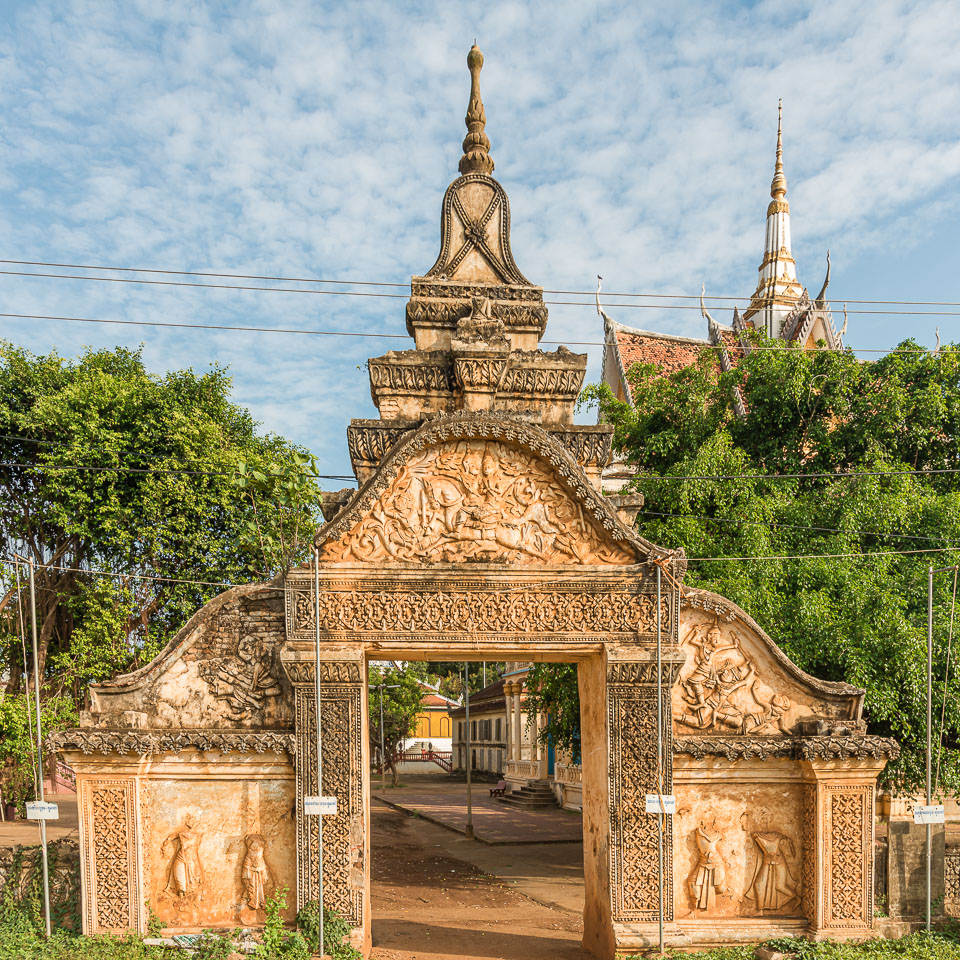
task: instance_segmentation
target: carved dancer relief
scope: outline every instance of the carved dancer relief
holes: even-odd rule
[[[133,841],[132,806],[132,783],[124,781],[93,782],[86,786],[89,791],[88,850],[86,860],[88,901],[87,905],[89,926],[94,932],[111,931],[122,931],[136,926],[137,919],[134,905],[131,901],[131,864]]]
[[[716,896],[726,894],[726,867],[718,846],[723,838],[718,830],[715,820],[709,827],[702,820],[694,832],[698,855],[698,861],[689,883],[690,893],[697,910],[712,911],[716,905]]]
[[[520,449],[497,441],[474,439],[441,443],[413,455],[400,468],[397,476],[374,503],[371,511],[338,540],[324,544],[321,555],[323,560],[451,562],[567,563],[628,564],[636,561],[633,552],[608,540],[581,506],[557,480],[553,471],[540,459]]]
[[[320,590],[320,620],[323,633],[390,632],[411,633],[472,632],[529,634],[533,632],[609,634],[614,633],[652,635],[656,628],[656,600],[651,594],[620,592],[563,592],[559,590],[501,591],[482,592],[430,590],[411,592]],[[293,599],[290,635],[312,637],[314,628],[314,602],[309,590],[290,591]],[[670,602],[664,598],[661,609],[661,628],[665,636],[673,629]]]
[[[241,867],[241,880],[243,891],[241,906],[253,911],[261,910],[266,904],[267,891],[271,884],[271,876],[264,857],[265,841],[262,834],[254,833],[245,837],[246,850]]]
[[[693,670],[681,677],[680,687],[683,704],[675,713],[674,720],[678,723],[700,731],[733,732],[742,735],[786,733],[783,717],[791,707],[791,701],[785,696],[772,692],[765,694],[753,664],[742,651],[740,635],[728,626],[726,637],[718,622],[691,627],[682,644],[692,655]]]
[[[257,721],[263,720],[266,699],[279,696],[281,692],[272,650],[264,650],[260,639],[252,635],[246,635],[240,639],[235,656],[212,659],[200,662],[198,669],[201,677],[207,682],[216,698],[225,702],[228,719],[234,721],[253,719]]]
[[[760,914],[772,913],[779,914],[787,912],[790,907],[799,905],[798,878],[792,863],[796,857],[795,845],[790,837],[776,831],[753,832],[752,837],[758,853],[758,860],[752,881],[743,899],[752,901]]]
[[[161,858],[169,858],[164,886],[160,899],[172,904],[177,920],[196,915],[197,906],[203,899],[205,879],[200,853],[200,846],[203,836],[197,817],[189,814],[184,818],[183,824],[163,841],[160,851]]]

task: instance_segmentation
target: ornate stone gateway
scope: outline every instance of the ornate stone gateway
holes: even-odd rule
[[[610,426],[574,426],[573,411],[587,357],[536,349],[547,319],[541,292],[518,272],[509,246],[509,201],[492,173],[478,84],[482,56],[474,47],[467,60],[473,77],[461,174],[444,196],[439,260],[425,277],[414,277],[406,321],[417,348],[370,360],[371,392],[383,419],[352,421],[348,439],[360,489],[326,503],[331,517],[315,538],[317,562],[292,570],[281,582],[233,588],[204,606],[150,666],[92,689],[80,726],[58,743],[79,776],[85,932],[145,930],[147,904],[172,932],[263,923],[265,898],[287,885],[300,906],[318,896],[318,818],[303,816],[303,797],[320,793],[337,797],[337,814],[323,819],[324,902],[347,919],[362,950],[370,947],[370,810],[366,667],[369,659],[550,660],[578,662],[581,701],[586,947],[600,957],[656,943],[659,899],[657,817],[644,812],[646,793],[675,793],[678,807],[665,832],[664,918],[669,945],[711,944],[789,934],[864,936],[872,929],[873,784],[896,744],[865,735],[861,690],[818,681],[796,668],[746,613],[717,595],[682,588],[685,558],[640,539],[596,487],[610,451]],[[321,696],[323,784],[316,784],[316,691]],[[657,758],[658,691],[665,759]],[[659,624],[663,668],[655,666]]]

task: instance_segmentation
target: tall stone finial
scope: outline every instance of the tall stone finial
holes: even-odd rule
[[[479,87],[479,74],[483,64],[483,55],[475,43],[468,53],[467,63],[471,76],[471,91],[465,121],[468,132],[463,142],[463,155],[459,163],[460,174],[479,173],[490,175],[494,168],[494,163],[489,154],[490,142],[485,133],[486,118]]]
[[[771,197],[776,200],[782,199],[786,195],[787,189],[787,183],[783,168],[782,151],[782,98],[778,102],[778,126],[776,156],[775,173],[771,185]]]

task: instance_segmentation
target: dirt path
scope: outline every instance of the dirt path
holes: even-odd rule
[[[538,883],[556,886],[573,872],[570,864],[559,863],[556,848],[533,846],[511,849],[495,848],[507,867],[497,871],[489,850],[482,851],[483,870],[470,861],[472,843],[442,828],[375,803],[372,808],[373,856],[372,866],[373,960],[589,960],[580,947],[583,920],[577,905],[582,902],[582,879],[572,881],[550,898],[551,907],[521,891],[539,892]],[[567,852],[567,860],[579,854]]]

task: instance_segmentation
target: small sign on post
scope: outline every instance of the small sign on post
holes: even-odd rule
[[[660,814],[658,813],[672,814],[676,814],[676,799],[674,795],[646,794],[646,807],[645,812],[648,814]]]
[[[333,816],[337,814],[337,798],[330,796],[306,796],[304,799],[304,814],[308,816]]]
[[[28,801],[26,805],[27,819],[34,820],[59,820],[59,812],[58,805],[54,803],[43,801]]]
[[[945,811],[943,803],[936,805],[925,805],[915,806],[913,810],[914,824],[936,824],[945,822]]]

